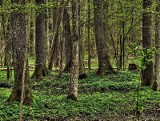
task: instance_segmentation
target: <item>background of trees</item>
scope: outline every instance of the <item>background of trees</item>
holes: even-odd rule
[[[13,91],[9,99],[10,103],[15,100],[20,101],[20,94],[25,93],[25,96],[29,95],[26,100],[30,101],[31,93],[29,87],[29,69],[35,69],[32,78],[40,81],[43,76],[47,76],[50,71],[57,69],[61,77],[64,73],[70,73],[70,82],[68,99],[69,98],[77,101],[78,83],[78,79],[85,78],[86,76],[86,71],[91,71],[91,69],[97,69],[97,74],[101,76],[107,75],[109,73],[116,73],[121,70],[127,70],[130,63],[136,64],[141,71],[141,82],[142,86],[151,86],[157,91],[159,87],[159,11],[159,1],[143,0],[129,1],[131,0],[73,0],[28,0],[21,2],[21,0],[0,0],[0,18],[0,64],[1,68],[5,69],[7,74],[7,78],[9,78],[11,74],[10,69],[14,66],[14,74],[15,80],[14,84],[20,86],[14,86]],[[28,61],[31,58],[36,61],[28,65]],[[22,93],[22,84],[24,78],[24,91]],[[23,72],[25,73],[24,77],[23,79]]]

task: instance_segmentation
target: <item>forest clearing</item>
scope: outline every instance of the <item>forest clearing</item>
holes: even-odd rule
[[[160,121],[160,29],[160,0],[67,0],[0,0],[0,121],[145,121]]]

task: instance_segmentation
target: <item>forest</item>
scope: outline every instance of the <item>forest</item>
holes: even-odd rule
[[[160,0],[0,0],[0,121],[160,121],[160,29]]]

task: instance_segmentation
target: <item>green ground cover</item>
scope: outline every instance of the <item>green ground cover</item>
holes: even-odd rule
[[[33,94],[33,101],[32,105],[28,107],[24,106],[23,109],[23,115],[25,120],[37,121],[41,120],[42,121],[46,120],[51,121],[58,120],[109,120],[113,121],[126,120],[135,120],[139,118],[141,120],[151,120],[156,121],[160,120],[160,92],[153,91],[146,87],[140,87],[139,80],[140,76],[138,72],[123,71],[116,74],[110,74],[106,76],[102,77],[96,76],[95,72],[87,73],[87,78],[79,80],[79,94],[77,102],[70,100],[66,99],[68,92],[69,74],[65,74],[60,78],[56,72],[52,73],[48,76],[44,78],[41,82],[36,82],[33,80],[31,80],[32,84]],[[11,87],[0,87],[0,121],[13,121],[18,119],[19,113],[19,106],[18,102],[10,105],[5,102],[9,96],[11,92]],[[6,80],[5,72],[1,70],[0,75],[0,83],[5,83],[11,86],[13,85],[13,75],[10,80]]]

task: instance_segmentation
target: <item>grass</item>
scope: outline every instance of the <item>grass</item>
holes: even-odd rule
[[[66,99],[68,93],[69,75],[65,73],[60,79],[57,73],[51,73],[50,76],[45,77],[42,82],[36,82],[32,81],[33,94],[34,98],[31,106],[28,107],[24,106],[23,111],[24,119],[33,121],[54,120],[109,120],[113,121],[122,120],[133,120],[137,119],[137,111],[140,115],[139,116],[140,120],[160,120],[160,92],[153,91],[149,88],[145,87],[139,87],[139,73],[137,72],[122,71],[115,75],[111,74],[103,77],[96,76],[95,72],[87,73],[87,78],[79,80],[79,93],[77,102],[70,100]],[[11,88],[0,88],[0,120],[6,120],[13,121],[18,119],[19,113],[19,104],[15,103],[9,106],[5,101],[9,96],[11,92]],[[6,72],[0,72],[0,83],[5,81],[5,76],[1,76]],[[6,82],[11,85],[13,84],[13,76],[10,81]]]

